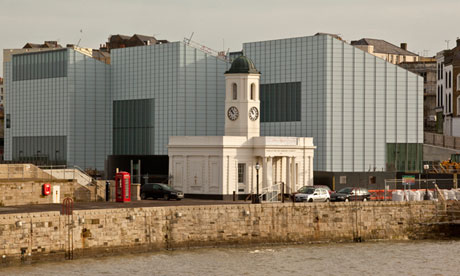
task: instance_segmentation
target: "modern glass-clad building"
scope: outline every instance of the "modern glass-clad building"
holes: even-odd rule
[[[220,136],[224,134],[225,72],[229,66],[229,62],[183,42],[167,43],[115,49],[111,50],[111,66],[103,63],[72,48],[35,53],[14,54],[11,59],[4,59],[5,85],[5,160],[14,160],[40,158],[65,161],[69,165],[103,170],[107,156],[126,157],[132,160],[142,156],[167,156],[169,136]],[[248,43],[243,44],[244,54],[251,58],[262,74],[260,83],[261,111],[261,136],[284,136],[313,137],[315,146],[314,170],[328,172],[416,171],[421,168],[423,137],[423,78],[328,35],[313,36]]]
[[[314,36],[247,43],[243,45],[244,53],[252,59],[261,73],[261,136],[300,136],[313,137],[316,147],[314,165],[315,171],[337,172],[400,171],[416,171],[421,169],[423,146],[423,79],[417,75],[365,52],[329,35],[318,35]]]
[[[104,163],[107,155],[111,153],[111,121],[110,66],[72,48],[56,50],[14,54],[4,61],[5,85],[5,112],[6,116],[5,137],[5,160],[22,161],[38,161],[80,166],[84,169],[89,168],[104,170]]]
[[[225,79],[223,75],[229,65],[225,60],[209,54],[182,42],[174,42],[162,44],[116,49],[111,52],[112,68],[113,118],[113,155],[166,155],[169,136],[223,135],[224,130]]]

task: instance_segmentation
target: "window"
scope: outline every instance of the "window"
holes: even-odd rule
[[[449,88],[448,83],[448,74],[449,73],[445,72],[445,84],[446,88]]]
[[[441,84],[440,89],[440,103],[441,105],[439,106],[443,106],[444,105],[443,100],[443,87]]]
[[[234,83],[232,85],[232,96],[233,100],[237,100],[237,85],[238,84]]]
[[[449,88],[452,88],[452,73],[453,72],[449,71]]]
[[[155,125],[154,117],[155,107],[155,103],[154,99],[141,99],[139,100],[122,100],[113,101],[113,125],[113,153],[122,155],[126,154],[147,155],[152,151],[154,141]],[[127,141],[136,141],[128,144]]]
[[[250,98],[251,100],[255,100],[255,85],[253,82],[251,85]]]
[[[448,107],[449,113],[452,113],[452,101],[451,97],[452,99],[452,94],[449,94],[449,98]]]
[[[440,87],[438,84],[437,91],[438,94],[437,95],[437,106],[441,106],[441,98]]]
[[[10,114],[6,114],[6,128],[10,128],[11,123],[10,120]]]
[[[458,96],[457,99],[457,115],[460,115],[460,107],[459,109],[460,105],[460,96]]]
[[[47,51],[43,52],[19,54],[13,55],[12,64],[13,81],[29,80],[50,78],[67,77],[67,49],[61,49],[63,50]]]
[[[421,72],[420,75],[421,76],[424,78],[424,83],[428,82],[427,81],[427,72]]]
[[[260,85],[260,99],[261,105],[260,109],[261,113],[261,122],[284,122],[301,121],[301,111],[300,107],[301,101],[301,82],[291,82],[289,83],[277,83]]]
[[[437,79],[440,80],[440,75],[441,71],[440,68],[440,64],[438,64],[437,67]]]
[[[245,183],[245,164],[238,164],[238,183]]]

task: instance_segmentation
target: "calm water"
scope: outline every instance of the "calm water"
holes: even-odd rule
[[[118,275],[198,275],[202,276],[211,275],[359,275],[460,275],[460,241],[412,241],[410,242],[376,242],[337,244],[301,245],[243,248],[208,249],[185,250],[93,259],[83,259],[6,268],[0,268],[0,275]]]

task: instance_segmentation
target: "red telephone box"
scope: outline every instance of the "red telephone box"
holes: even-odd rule
[[[130,202],[131,200],[131,181],[130,174],[127,172],[118,172],[120,173],[116,173],[115,180],[115,190],[116,202]]]
[[[46,183],[42,185],[42,195],[44,195],[45,196],[50,194],[51,192],[51,185],[48,183]]]

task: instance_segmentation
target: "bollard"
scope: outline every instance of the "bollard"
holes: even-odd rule
[[[108,181],[106,181],[106,192],[105,190],[106,196],[106,201],[110,201],[110,182]]]
[[[281,201],[283,204],[285,199],[284,196],[285,198],[284,191],[284,182],[281,182]]]
[[[236,201],[236,193],[237,192],[233,191],[233,201]]]

